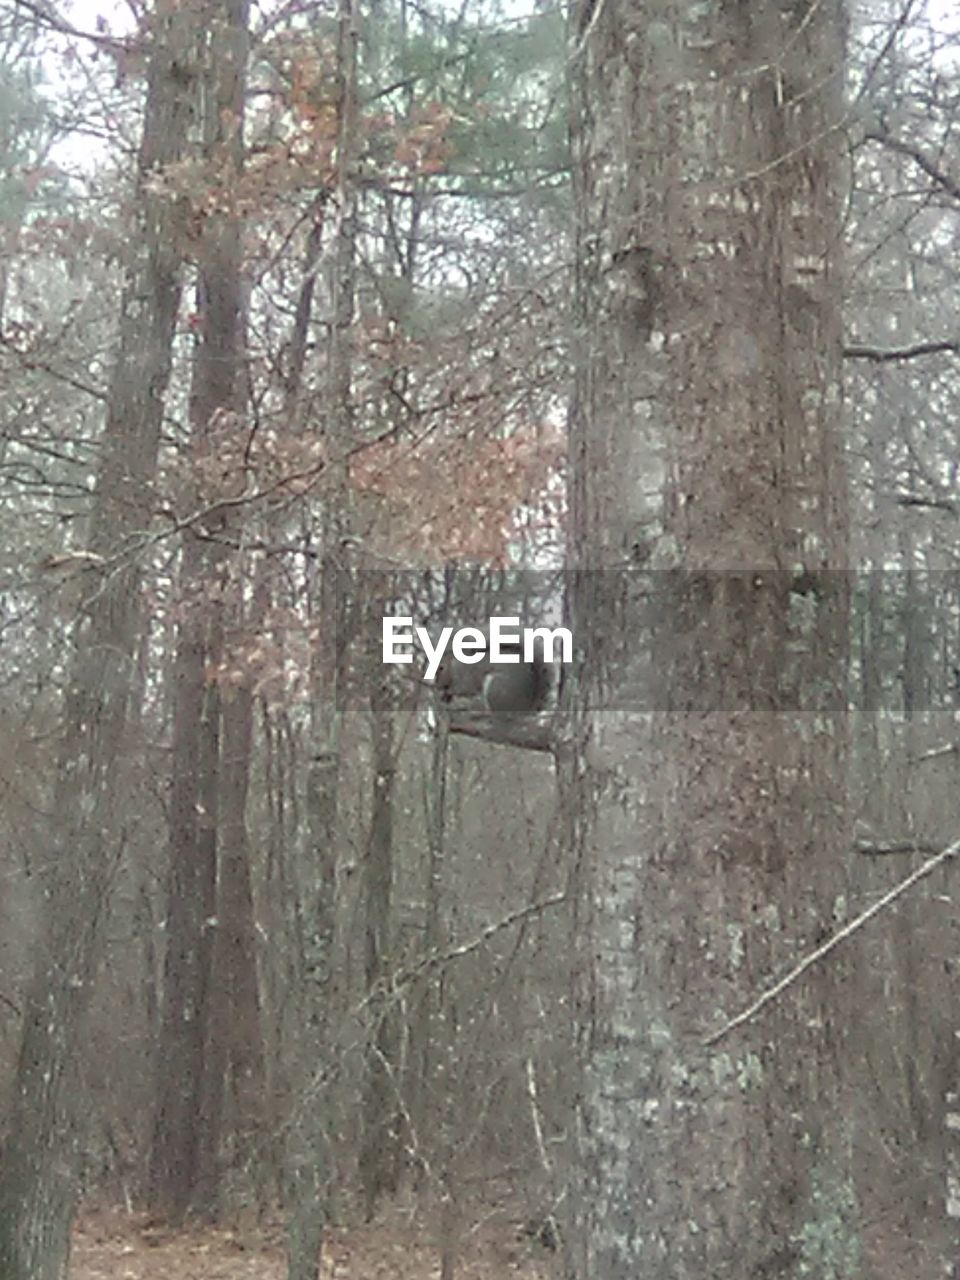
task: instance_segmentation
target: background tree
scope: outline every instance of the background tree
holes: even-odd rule
[[[25,989],[21,1041],[0,1176],[0,1266],[6,1276],[57,1280],[65,1274],[79,1154],[85,1136],[76,1129],[77,1067],[83,1013],[96,967],[99,932],[117,859],[123,854],[129,797],[117,770],[129,746],[128,721],[140,627],[140,580],[137,542],[151,500],[173,328],[179,301],[179,254],[170,233],[168,208],[148,190],[155,169],[176,160],[188,125],[190,103],[184,87],[192,82],[190,6],[159,14],[164,39],[154,46],[139,164],[143,239],[132,262],[122,301],[123,333],[111,385],[90,524],[90,554],[66,569],[81,578],[82,617],[77,627],[64,708],[49,847],[43,855],[33,976]]]

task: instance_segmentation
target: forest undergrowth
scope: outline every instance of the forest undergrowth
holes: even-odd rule
[[[281,1280],[287,1274],[281,1229],[238,1225],[174,1232],[157,1227],[144,1215],[102,1210],[81,1215],[74,1238],[69,1280],[216,1280]],[[382,1222],[368,1227],[331,1229],[323,1249],[320,1280],[427,1280],[440,1274],[440,1253],[428,1230]],[[547,1280],[550,1260],[537,1245],[520,1237],[514,1223],[492,1222],[466,1235],[456,1270],[457,1280],[499,1280],[507,1274],[525,1280]]]

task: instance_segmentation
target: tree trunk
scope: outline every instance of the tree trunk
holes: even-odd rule
[[[226,511],[217,502],[235,497],[245,479],[226,464],[236,456],[243,402],[244,311],[241,224],[232,202],[243,157],[243,114],[248,44],[246,0],[218,0],[207,7],[205,150],[210,184],[220,191],[217,206],[207,214],[198,248],[199,274],[197,293],[198,333],[190,406],[196,476],[191,499],[200,515],[187,531],[180,579],[184,615],[179,628],[176,661],[167,931],[156,1106],[148,1191],[151,1208],[176,1222],[198,1204],[201,1181],[206,1171],[205,1208],[213,1194],[209,1180],[218,1158],[221,1081],[210,1082],[207,1063],[213,931],[216,926],[217,836],[220,778],[220,694],[210,675],[221,657]],[[222,481],[214,480],[213,458],[224,461]]]
[[[170,203],[145,180],[179,160],[188,136],[193,111],[195,7],[162,1],[155,11],[139,168],[141,181],[139,238],[122,297],[119,354],[111,381],[90,534],[90,550],[107,562],[103,574],[92,574],[78,627],[64,714],[64,732],[54,801],[54,847],[42,873],[42,920],[33,975],[27,989],[13,1103],[0,1160],[0,1274],[7,1280],[61,1280],[65,1276],[75,1195],[78,1146],[80,1032],[95,968],[100,920],[106,909],[111,874],[123,850],[123,772],[131,691],[136,688],[136,654],[141,629],[139,535],[149,522],[173,332],[179,305],[181,259]]]
[[[363,1139],[359,1163],[365,1218],[370,1221],[382,1196],[396,1190],[399,1169],[400,1115],[397,1096],[399,1084],[397,1073],[395,1019],[385,985],[389,976],[391,915],[393,882],[393,810],[396,769],[393,694],[388,671],[373,653],[370,673],[371,685],[369,701],[373,749],[373,787],[369,839],[363,870],[363,906],[365,921],[365,988],[370,1010],[370,1040],[366,1047],[363,1101]],[[388,601],[374,598],[367,630],[370,635],[378,634],[377,617],[389,611]]]
[[[357,62],[358,20],[354,0],[338,0],[338,126],[335,240],[327,371],[328,409],[325,431],[331,453],[323,517],[323,546],[315,584],[313,605],[320,643],[315,647],[312,677],[310,738],[312,756],[306,802],[306,847],[301,866],[300,897],[304,946],[303,1034],[296,1086],[297,1096],[286,1153],[288,1204],[288,1280],[316,1280],[327,1210],[326,1198],[330,1176],[329,1143],[330,1118],[329,1079],[317,1093],[316,1080],[330,1064],[328,1034],[330,1008],[336,1001],[331,964],[334,939],[337,848],[336,843],[342,721],[342,657],[346,582],[340,573],[350,524],[347,506],[347,453],[353,434],[351,333],[355,303],[356,229]]]
[[[434,730],[429,759],[429,771],[424,778],[424,819],[426,827],[426,845],[423,869],[424,925],[421,961],[441,953],[445,938],[442,905],[447,863],[447,782],[450,753],[450,738],[446,718],[438,717]],[[440,1143],[436,1141],[441,1095],[437,1066],[443,1063],[444,1046],[438,1043],[443,1026],[442,989],[428,969],[426,978],[415,990],[415,1005],[413,1047],[415,1058],[415,1102],[412,1113],[416,1131],[412,1139],[418,1152],[439,1149]],[[423,1158],[417,1170],[417,1189],[430,1167]]]
[[[572,604],[574,630],[584,656],[571,695],[572,751],[562,764],[576,872],[578,957],[575,1003],[584,1067],[579,1130],[581,1172],[567,1270],[581,1280],[851,1276],[858,1261],[843,1082],[851,1010],[841,1001],[843,957],[810,971],[768,1008],[712,1046],[705,1041],[843,920],[849,840],[845,779],[847,602],[844,576],[823,572],[847,564],[845,481],[840,444],[840,277],[844,22],[840,4],[694,5],[668,0],[656,5],[581,4],[573,45],[578,94],[574,154],[578,215],[578,376],[572,427],[575,556]]]
[[[173,772],[170,811],[170,857],[166,915],[166,942],[157,1062],[157,1104],[149,1163],[147,1196],[151,1209],[175,1222],[183,1218],[193,1200],[201,1163],[201,1101],[212,945],[211,922],[215,914],[217,801],[214,769],[219,735],[219,701],[215,690],[207,686],[205,674],[209,658],[210,606],[200,600],[205,550],[193,538],[185,552],[181,583],[191,582],[194,589],[189,614],[180,625],[174,671],[175,703],[172,750]]]
[[[223,694],[221,710],[221,747],[216,918],[211,965],[211,989],[214,995],[209,1014],[203,1113],[213,1136],[222,1133],[227,1104],[231,1102],[233,1166],[251,1179],[260,1209],[267,1207],[267,1182],[273,1170],[265,1124],[266,1074],[257,961],[259,946],[255,923],[247,815],[253,736],[253,693],[248,679]],[[210,1217],[219,1206],[220,1167],[215,1144],[206,1151],[207,1162],[201,1169],[198,1204]],[[255,632],[264,615],[257,606],[247,625]],[[237,603],[232,621],[243,626],[243,616]],[[242,584],[235,584],[234,595],[242,591]]]

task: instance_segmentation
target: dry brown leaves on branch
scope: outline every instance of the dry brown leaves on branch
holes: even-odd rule
[[[519,508],[538,503],[563,465],[563,440],[560,431],[548,425],[519,430],[504,438],[473,438],[385,441],[362,451],[351,461],[351,480],[356,489],[383,497],[389,505],[389,531],[393,554],[401,551],[413,556],[498,564],[505,563]]]

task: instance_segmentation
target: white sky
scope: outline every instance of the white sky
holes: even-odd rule
[[[79,30],[97,32],[99,20],[106,25],[107,34],[123,35],[135,29],[135,19],[126,0],[54,0],[56,8]],[[960,62],[960,0],[919,0],[914,17],[925,14],[942,37],[958,39],[958,44],[943,52],[938,60],[946,70],[955,73]],[[76,141],[68,139],[58,145],[52,159],[62,161],[69,169],[90,171],[106,153],[107,144],[86,138]],[[533,11],[533,0],[503,0],[504,11],[510,15],[522,16]],[[268,8],[278,0],[251,0],[254,6],[261,9]],[[438,0],[459,10],[461,0]],[[865,7],[869,13],[870,3],[866,0]]]

